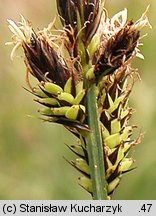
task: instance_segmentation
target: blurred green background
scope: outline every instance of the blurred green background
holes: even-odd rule
[[[9,18],[19,20],[19,14],[23,15],[27,18],[32,21],[36,30],[41,29],[52,21],[56,13],[56,7],[55,0],[0,0],[0,18],[1,22],[0,29],[0,199],[89,199],[91,198],[83,189],[78,186],[77,181],[78,173],[67,163],[63,157],[70,159],[74,157],[66,147],[65,143],[72,144],[77,141],[61,126],[45,123],[37,119],[28,117],[28,115],[35,115],[39,106],[33,102],[33,96],[29,94],[21,87],[25,86],[25,68],[20,58],[15,58],[13,62],[9,58],[11,47],[4,45],[6,41],[10,41],[11,34],[8,29],[6,19]],[[143,79],[135,85],[130,102],[136,111],[133,116],[132,123],[139,125],[140,130],[145,133],[142,143],[133,150],[132,154],[136,161],[137,169],[125,175],[114,195],[114,199],[156,199],[156,102],[156,78],[155,69],[156,63],[155,59],[156,45],[155,41],[156,37],[155,21],[156,19],[156,1],[138,0],[108,0],[105,5],[108,11],[110,16],[119,11],[125,7],[128,9],[128,15],[130,19],[134,18],[134,20],[138,19],[148,4],[151,4],[149,15],[150,21],[153,27],[153,31],[147,29],[143,32],[148,32],[148,36],[141,41],[145,44],[141,49],[145,57],[144,61],[137,59],[133,66],[138,68]]]

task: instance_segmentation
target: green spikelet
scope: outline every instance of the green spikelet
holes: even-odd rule
[[[129,120],[131,116],[131,109],[128,104],[128,97],[132,89],[133,85],[129,83],[131,79],[133,73],[129,76],[125,70],[116,71],[111,77],[109,76],[104,77],[102,81],[100,81],[104,83],[102,90],[99,83],[99,100],[98,102],[100,111],[101,130],[105,152],[105,162],[106,160],[105,167],[106,177],[108,185],[108,195],[112,194],[115,188],[116,188],[120,181],[123,172],[127,172],[130,168],[134,161],[128,157],[128,153],[134,143],[134,140],[131,140],[131,138],[133,127],[129,125]],[[102,97],[100,96],[102,91]]]
[[[112,195],[115,189],[119,184],[123,174],[133,169],[134,159],[128,156],[130,149],[140,141],[136,140],[132,140],[131,137],[134,126],[129,125],[129,120],[132,114],[132,110],[129,106],[128,102],[130,93],[133,86],[131,81],[132,75],[135,76],[135,73],[132,73],[130,77],[125,70],[120,70],[110,76],[106,76],[99,82],[97,86],[98,90],[98,104],[100,123],[102,140],[103,144],[103,148],[105,152],[105,169],[107,184],[107,188],[106,188],[108,196]],[[73,161],[73,166],[82,173],[84,174],[84,177],[79,178],[79,184],[90,193],[92,193],[92,184],[90,178],[89,166],[88,159],[88,155],[86,149],[85,139],[82,135],[81,141],[77,147],[72,147],[71,149],[78,157],[74,163]]]
[[[81,126],[83,123],[85,119],[85,114],[86,110],[84,105],[82,105],[82,102],[86,94],[86,92],[83,88],[83,84],[82,82],[78,82],[76,86],[73,86],[74,82],[72,82],[74,78],[70,77],[66,82],[63,90],[59,85],[49,82],[41,82],[41,83],[38,87],[34,87],[32,93],[38,98],[35,101],[47,107],[45,108],[39,109],[39,113],[44,116],[45,116],[49,117],[45,120],[48,121],[56,121],[56,120],[57,119],[53,117],[58,117],[62,116],[64,118],[57,121],[61,123],[62,124],[68,125],[68,129],[72,132],[71,128],[76,126],[77,127],[82,128],[83,131],[84,129],[85,128]],[[75,87],[75,94],[72,92]],[[74,123],[75,120],[75,125]],[[77,125],[80,124],[79,126]]]

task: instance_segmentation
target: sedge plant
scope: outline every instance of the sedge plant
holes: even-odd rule
[[[35,101],[43,106],[39,111],[41,117],[44,121],[61,124],[68,130],[77,137],[79,143],[67,147],[78,157],[75,161],[69,161],[71,165],[79,171],[81,175],[78,180],[79,185],[91,194],[93,199],[110,199],[115,189],[119,184],[123,174],[128,172],[133,169],[134,159],[128,155],[130,150],[140,142],[140,135],[137,139],[131,138],[135,126],[129,124],[129,120],[134,111],[129,105],[129,97],[138,74],[137,70],[132,68],[131,64],[133,59],[137,57],[144,58],[139,49],[140,39],[140,30],[145,26],[150,26],[147,16],[148,7],[137,22],[127,21],[127,12],[126,8],[109,19],[103,0],[56,0],[58,12],[58,16],[62,24],[62,29],[56,28],[56,18],[47,27],[37,32],[33,29],[32,24],[21,15],[21,21],[16,23],[12,20],[8,20],[9,28],[13,34],[11,42],[7,43],[14,45],[11,54],[11,59],[15,57],[15,52],[20,46],[23,50],[23,57],[26,67],[26,82],[28,86],[27,90],[35,96]],[[37,82],[34,87],[29,80],[29,74],[36,78]]]

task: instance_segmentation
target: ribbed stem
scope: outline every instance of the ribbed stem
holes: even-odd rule
[[[91,132],[85,137],[87,145],[88,157],[92,183],[93,191],[93,199],[96,200],[105,200],[107,199],[106,186],[106,182],[104,168],[104,154],[101,136],[99,121],[97,104],[96,97],[96,85],[92,84],[89,89],[87,95],[86,103],[87,109],[87,114],[88,124],[91,130]]]

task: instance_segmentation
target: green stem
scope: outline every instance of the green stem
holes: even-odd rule
[[[96,200],[107,200],[106,183],[104,168],[104,153],[102,141],[101,136],[99,120],[97,103],[96,96],[96,85],[92,84],[89,89],[87,95],[87,114],[88,124],[91,130],[91,132],[87,134],[86,138],[85,136],[86,141],[88,154],[89,164],[91,176],[93,191],[93,199]]]

